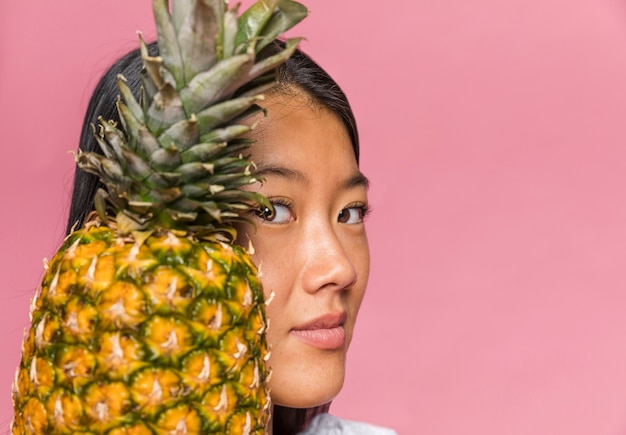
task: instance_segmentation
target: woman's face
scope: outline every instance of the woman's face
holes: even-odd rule
[[[266,196],[274,206],[274,214],[269,209],[251,215],[255,225],[247,225],[239,229],[239,243],[246,247],[251,240],[255,252],[253,257],[260,270],[266,296],[273,294],[273,300],[266,309],[270,322],[268,338],[271,348],[270,366],[273,372],[269,385],[274,404],[293,407],[311,407],[330,402],[341,389],[344,378],[346,353],[353,334],[356,317],[365,291],[369,270],[369,252],[363,220],[367,210],[367,181],[358,169],[351,143],[344,126],[334,114],[311,103],[307,95],[291,95],[275,94],[263,102],[269,116],[257,115],[248,121],[259,123],[250,136],[256,140],[250,150],[259,174],[265,181],[250,187]]]

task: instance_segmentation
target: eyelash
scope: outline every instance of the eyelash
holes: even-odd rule
[[[262,207],[254,211],[254,213],[257,217],[265,222],[272,223],[276,214],[275,210],[276,206],[287,208],[291,213],[292,207],[292,203],[284,198],[268,198],[269,201],[273,209]],[[371,208],[367,205],[362,203],[354,203],[343,208],[337,218],[338,222],[342,213],[353,209],[357,209],[359,216],[359,221],[351,224],[362,223],[371,212]],[[268,216],[269,213],[273,216]]]
[[[262,207],[254,211],[254,214],[260,219],[265,222],[269,222],[271,223],[276,214],[275,209],[276,206],[280,206],[285,207],[291,211],[292,207],[292,203],[284,198],[268,198],[268,200],[272,206],[272,210],[266,207]],[[264,214],[271,213],[274,217],[270,218]]]
[[[347,206],[340,211],[340,213],[342,213],[347,210],[355,209],[358,211],[359,215],[359,222],[356,223],[362,223],[371,212],[371,208],[367,205],[362,203],[356,203]]]
[[[363,220],[371,214],[372,210],[370,206],[366,204],[362,204],[356,207],[359,208],[361,212],[361,215]]]

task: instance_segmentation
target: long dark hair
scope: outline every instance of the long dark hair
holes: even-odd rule
[[[359,160],[359,141],[355,118],[352,110],[344,93],[330,75],[302,51],[298,50],[278,69],[278,85],[273,92],[286,91],[290,86],[304,91],[318,104],[336,114],[344,125],[352,143],[357,164]],[[135,49],[122,57],[111,66],[97,83],[87,108],[80,137],[79,148],[84,151],[101,152],[94,135],[91,125],[97,125],[99,116],[120,123],[115,103],[119,94],[116,82],[119,73],[125,77],[128,85],[137,98],[140,91],[142,63],[139,49]],[[68,235],[75,228],[83,224],[87,216],[93,209],[93,200],[96,192],[101,185],[96,176],[77,169],[75,176],[67,230]],[[275,405],[272,417],[273,433],[277,435],[290,435],[298,433],[307,427],[313,417],[329,411],[330,403],[316,407],[299,409]],[[154,56],[158,54],[158,48],[155,42],[148,45],[150,54]],[[267,47],[270,52],[284,46],[283,42],[277,40],[274,46]]]

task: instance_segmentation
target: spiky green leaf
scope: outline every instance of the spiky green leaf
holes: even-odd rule
[[[239,17],[238,24],[238,30],[235,42],[235,46],[242,46],[242,51],[246,51],[250,44],[255,42],[274,13],[279,0],[259,0],[252,5]]]
[[[303,4],[290,0],[279,0],[278,5],[270,19],[264,27],[259,36],[263,38],[257,43],[256,48],[257,54],[266,46],[274,41],[274,40],[308,16],[308,10]]]
[[[184,85],[184,70],[183,59],[178,42],[176,29],[170,18],[169,7],[169,0],[153,0],[153,11],[157,30],[159,51],[165,66],[173,76],[176,84],[175,88],[182,88]]]
[[[180,91],[180,97],[187,113],[197,113],[210,105],[214,104],[230,96],[235,91],[242,79],[247,76],[254,63],[254,56],[251,52],[227,58],[219,62],[207,71],[199,74],[192,79],[188,86]]]

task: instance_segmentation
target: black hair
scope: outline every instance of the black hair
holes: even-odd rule
[[[335,114],[342,122],[351,141],[357,162],[359,161],[359,141],[355,118],[352,110],[344,93],[330,75],[301,50],[297,51],[277,69],[278,85],[270,92],[282,92],[291,87],[302,90],[318,104]],[[97,125],[99,117],[119,123],[120,121],[115,104],[118,98],[117,77],[121,73],[126,79],[129,87],[138,99],[141,86],[141,71],[143,66],[139,49],[135,49],[117,60],[100,79],[95,88],[88,105],[80,136],[79,149],[83,151],[101,152],[93,132],[92,125]],[[93,209],[93,201],[96,191],[102,186],[96,176],[77,169],[75,175],[67,229],[68,234],[76,227],[80,227]],[[278,435],[290,435],[298,433],[307,427],[314,416],[329,411],[330,403],[316,407],[299,409],[275,405],[272,416],[273,434]],[[284,47],[284,43],[278,40],[267,48],[270,53]],[[159,47],[154,42],[148,45],[150,55],[157,56]]]

